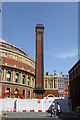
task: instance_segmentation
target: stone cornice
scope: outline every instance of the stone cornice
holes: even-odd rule
[[[9,85],[10,83],[10,86],[13,85],[26,87],[34,89],[34,87],[25,85],[25,84],[16,83],[4,81],[3,81],[1,82],[0,83],[2,84],[6,84],[4,85],[8,84]]]
[[[20,68],[13,66],[1,64],[0,66],[2,67],[11,68],[17,70],[15,69],[26,72],[30,74],[35,75],[35,73],[30,71],[31,70],[26,69],[28,70],[26,70],[22,68]]]
[[[3,49],[5,52],[7,51],[11,53],[11,51],[14,55],[14,53],[21,56],[26,58],[30,60],[35,64],[35,61],[28,56],[21,53],[17,51],[11,50],[13,49],[4,48],[0,46],[0,50],[2,53]]]

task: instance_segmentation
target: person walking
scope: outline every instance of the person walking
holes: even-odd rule
[[[56,109],[54,101],[51,106],[51,113],[50,117],[52,117],[53,114],[55,118],[56,116]]]
[[[58,101],[57,103],[57,115],[59,115],[61,111],[60,105]]]

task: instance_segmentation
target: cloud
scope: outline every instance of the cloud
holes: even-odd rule
[[[63,52],[56,54],[56,57],[61,58],[67,59],[68,58],[78,56],[78,52],[77,51],[73,52],[69,51],[71,52],[67,51],[69,52]]]
[[[50,51],[47,52],[47,55],[51,57],[55,57],[65,59],[73,57],[77,57],[78,55],[78,49],[74,49],[72,50],[67,50],[69,51],[62,50],[64,51],[61,50],[56,52]]]

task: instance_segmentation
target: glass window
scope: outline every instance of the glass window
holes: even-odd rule
[[[61,89],[61,85],[60,83],[60,87]]]
[[[25,75],[23,75],[22,78],[22,84],[25,84]]]
[[[15,92],[16,93],[18,93],[18,89],[16,87]],[[18,95],[16,95],[15,98],[18,98]]]
[[[49,88],[51,88],[51,81],[49,79]]]
[[[25,99],[25,90],[22,90],[22,93]]]
[[[28,97],[30,100],[30,91],[28,91]]]
[[[68,85],[68,83],[65,84]]]
[[[62,83],[62,87],[63,89],[63,85]]]
[[[0,64],[2,64],[2,59],[0,59]]]
[[[61,83],[61,80],[60,81]]]
[[[15,78],[15,82],[18,82],[19,75],[17,74],[19,73],[16,73]]]
[[[10,88],[6,88],[6,93],[9,92],[10,92]],[[10,98],[10,96],[6,96],[6,98]]]
[[[10,92],[10,88],[6,88],[6,93],[9,92]]]
[[[58,87],[59,89],[59,85],[58,83]]]
[[[62,81],[63,83],[63,80]]]
[[[7,74],[6,80],[9,81],[10,81],[11,77],[11,72],[8,71]]]
[[[0,69],[0,80],[1,82],[2,71]]]
[[[30,77],[28,77],[28,86],[30,83]]]

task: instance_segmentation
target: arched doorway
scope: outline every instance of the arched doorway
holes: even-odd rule
[[[54,97],[52,98],[56,97],[52,94],[50,94],[46,97]]]

